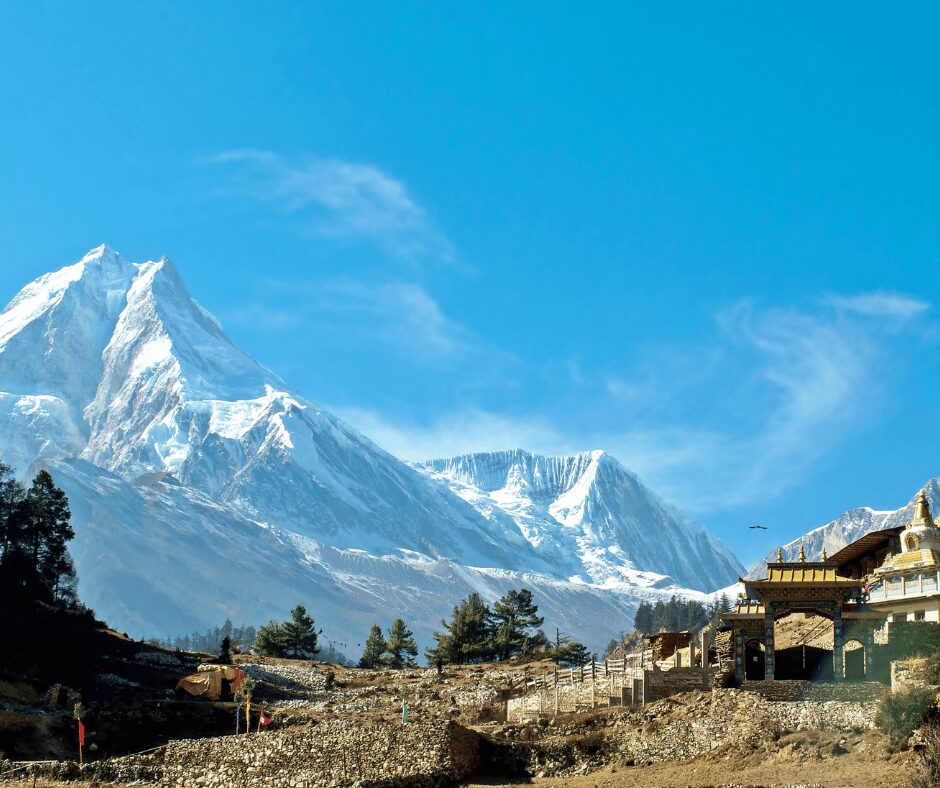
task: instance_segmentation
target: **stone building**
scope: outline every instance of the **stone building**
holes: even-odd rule
[[[912,621],[928,621],[940,623],[940,526],[932,519],[925,493],[921,491],[916,505],[914,519],[903,528],[889,529],[895,534],[888,544],[884,559],[876,565],[866,577],[867,598],[871,607],[883,613],[889,622]],[[850,549],[851,545],[839,553]]]
[[[745,588],[733,610],[721,617],[732,632],[735,673],[739,681],[771,679],[870,679],[873,675],[876,633],[899,621],[940,621],[940,526],[932,519],[925,493],[921,490],[912,522],[905,526],[869,533],[829,557],[824,552],[820,561],[807,561],[801,546],[798,562],[784,562],[778,549],[777,561],[767,563],[767,577],[754,580],[739,579]],[[801,636],[780,645],[776,636],[782,621],[798,613],[809,621]],[[821,628],[828,631],[830,648],[819,647]]]

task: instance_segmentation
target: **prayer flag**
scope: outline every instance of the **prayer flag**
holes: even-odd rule
[[[80,747],[84,746],[85,742],[85,726],[80,718],[78,721],[78,739]]]

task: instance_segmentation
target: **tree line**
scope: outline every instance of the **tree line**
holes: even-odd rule
[[[474,592],[454,607],[450,620],[442,620],[443,630],[433,634],[435,645],[425,651],[429,663],[444,664],[462,664],[504,660],[523,653],[542,652],[564,665],[579,665],[589,660],[592,654],[584,645],[559,635],[552,642],[541,628],[543,621],[529,589],[511,589],[489,608],[478,593]]]
[[[13,468],[0,462],[0,592],[7,605],[10,599],[36,601],[72,607],[77,606],[77,577],[67,544],[75,535],[70,522],[71,514],[66,494],[56,486],[48,470],[39,471],[28,488],[15,479]]]
[[[584,645],[558,633],[553,641],[539,628],[543,622],[530,590],[510,590],[490,607],[474,592],[455,606],[449,620],[442,620],[443,631],[434,633],[435,645],[424,652],[427,660],[431,665],[458,664],[505,660],[520,654],[540,653],[565,666],[585,664],[593,655]],[[320,653],[317,637],[321,632],[301,604],[292,611],[290,619],[282,623],[271,621],[257,631],[252,650],[263,656],[298,658],[312,658]],[[404,619],[397,617],[385,634],[379,624],[372,624],[357,666],[368,669],[384,668],[399,669],[416,667],[419,650],[412,631]],[[321,660],[346,664],[343,655],[330,647],[330,655],[319,655]]]
[[[688,600],[673,595],[667,603],[659,599],[654,605],[648,602],[642,602],[637,606],[634,622],[635,630],[643,634],[652,634],[662,631],[686,631],[693,632],[701,630],[715,620],[720,613],[729,612],[732,608],[732,604],[726,593],[712,603],[704,604],[696,600]]]
[[[382,667],[397,669],[416,667],[418,662],[414,659],[418,652],[418,647],[413,637],[413,633],[401,618],[396,618],[388,632],[388,637],[383,636],[381,628],[377,624],[373,625],[366,640],[364,650],[359,663],[359,667],[372,669]]]
[[[38,601],[72,607],[78,606],[76,573],[67,545],[74,536],[68,499],[47,470],[39,471],[28,488],[15,479],[13,468],[0,462],[0,592],[5,600]],[[541,628],[544,621],[528,589],[511,589],[489,607],[476,591],[456,605],[449,620],[442,620],[442,630],[434,633],[435,645],[424,653],[430,664],[458,664],[505,660],[522,653],[544,653],[564,665],[584,664],[592,655],[585,646],[559,634],[552,642]],[[257,629],[248,625],[236,627],[229,618],[219,627],[151,642],[178,650],[229,653],[250,649],[263,656],[312,659],[322,652],[318,639],[322,631],[300,603],[282,623],[273,620]],[[363,667],[415,667],[418,648],[412,631],[402,618],[396,618],[385,636],[377,624],[371,627],[359,665]],[[330,644],[322,658],[345,664],[345,657]]]

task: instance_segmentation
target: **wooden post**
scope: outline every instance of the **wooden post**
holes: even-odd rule
[[[596,664],[592,657],[591,668],[592,679],[591,690],[591,699],[592,709],[596,708],[596,670],[595,668]]]
[[[555,704],[554,713],[556,717],[559,713],[559,687],[556,681],[554,690],[555,692]]]

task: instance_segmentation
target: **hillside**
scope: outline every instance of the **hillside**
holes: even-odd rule
[[[416,468],[405,464],[289,386],[233,343],[216,320],[191,296],[171,260],[131,263],[104,245],[77,262],[29,283],[0,314],[0,458],[27,477],[46,466],[69,496],[77,535],[73,547],[84,599],[116,626],[136,635],[170,635],[232,620],[256,623],[283,616],[298,601],[305,601],[330,639],[354,654],[369,625],[398,613],[410,621],[423,645],[457,600],[474,590],[493,600],[513,584],[531,587],[548,622],[597,648],[630,623],[638,600],[723,587],[737,575],[737,561],[718,540],[663,504],[612,458],[595,453],[569,458],[539,458],[522,452],[502,470],[525,482],[516,500],[494,505],[506,486],[478,492],[453,462]],[[559,470],[552,492],[528,484],[552,468]]]

